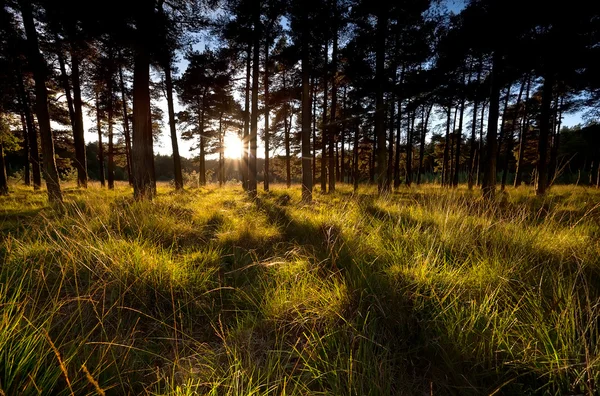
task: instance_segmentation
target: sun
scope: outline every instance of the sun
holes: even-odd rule
[[[231,132],[227,132],[224,137],[224,154],[226,158],[240,158],[242,154],[243,145],[241,140],[237,134]]]

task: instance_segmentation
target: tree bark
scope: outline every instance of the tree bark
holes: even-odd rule
[[[450,141],[450,134],[451,112],[452,107],[449,103],[447,110],[447,115],[446,130],[445,139],[442,168],[442,186],[445,186],[449,184],[449,153],[449,149],[451,144]]]
[[[169,119],[170,134],[173,154],[174,167],[175,189],[178,190],[183,190],[183,180],[181,162],[181,158],[179,153],[174,109],[173,90],[173,85],[171,71],[171,60],[170,56],[164,67],[165,77],[165,85]]]
[[[252,111],[251,120],[250,141],[249,166],[248,189],[251,198],[257,197],[257,142],[258,120],[258,101],[260,54],[260,1],[256,6],[254,24],[253,36],[254,44],[253,42],[252,87]]]
[[[34,191],[39,190],[41,186],[41,177],[38,145],[37,132],[35,128],[33,117],[30,106],[29,96],[25,89],[22,78],[18,70],[17,72],[16,81],[17,81],[20,99],[20,104],[22,107],[22,111],[25,118],[25,122],[27,129],[28,139],[28,147],[29,149],[28,156],[31,163],[33,184]]]
[[[385,68],[385,49],[388,21],[388,17],[385,2],[380,2],[378,8],[377,22],[376,29],[376,74],[375,78],[376,82],[375,108],[375,132],[377,144],[377,175],[378,191],[380,194],[389,190],[389,183],[386,182],[387,168],[387,158],[385,128],[385,117],[386,115],[384,102]]]
[[[23,20],[27,37],[28,55],[29,63],[33,71],[35,84],[36,98],[36,111],[41,138],[44,169],[44,176],[46,183],[49,202],[62,202],[62,194],[59,182],[59,178],[55,160],[53,135],[50,124],[50,119],[48,107],[48,96],[46,86],[46,72],[47,66],[39,50],[38,40],[31,8],[31,4],[26,0],[21,0],[20,2]]]
[[[313,183],[316,179],[316,172],[317,168],[316,164],[317,148],[317,141],[316,134],[317,128],[316,123],[317,105],[316,94],[317,86],[315,82],[315,78],[314,75],[311,79],[311,90],[312,112],[312,177]]]
[[[497,160],[497,169],[503,165],[501,162],[502,147],[504,143],[505,137],[505,129],[507,112],[511,89],[513,85],[509,85],[508,87],[503,109],[501,122],[500,123],[500,129],[498,138],[497,157],[496,162]]]
[[[429,120],[430,115],[433,107],[433,103],[428,109],[424,118],[422,116],[422,128],[420,140],[420,147],[419,166],[417,178],[417,186],[421,183],[422,174],[424,173],[423,163],[424,165],[424,157],[425,141],[427,133],[427,128]],[[425,110],[423,106],[423,113]]]
[[[553,98],[553,94],[554,76],[552,72],[546,72],[544,78],[544,82],[542,90],[542,100],[539,125],[540,125],[540,131],[538,145],[537,174],[537,180],[536,195],[545,195],[548,185],[548,166],[547,162],[548,140],[550,133],[551,102]]]
[[[496,50],[493,55],[493,62],[491,74],[491,82],[490,101],[488,113],[487,151],[486,162],[482,187],[483,195],[486,199],[491,199],[495,197],[496,181],[497,138],[499,107],[500,85],[499,75],[501,71],[502,55]]]
[[[248,190],[249,168],[249,147],[250,125],[250,79],[252,70],[251,65],[252,42],[249,39],[247,50],[246,59],[246,78],[245,93],[244,128],[242,143],[243,147],[242,160],[242,186],[244,190]]]
[[[107,169],[108,171],[107,175],[108,189],[114,189],[114,180],[115,176],[114,173],[115,165],[114,161],[113,118],[113,97],[112,78],[111,74],[107,85],[107,89],[109,98],[107,105],[108,136],[108,165]]]
[[[476,146],[476,136],[477,116],[479,101],[479,88],[482,70],[483,66],[483,62],[481,58],[480,58],[478,66],[477,73],[475,97],[473,105],[473,113],[471,130],[470,147],[469,159],[468,168],[468,189],[472,190],[473,188],[475,177],[474,173],[476,168],[475,158]]]
[[[523,91],[525,87],[525,80],[523,80],[521,84],[519,92],[516,103],[510,131],[507,137],[504,161],[503,171],[501,181],[501,191],[505,190],[506,183],[509,171],[510,157],[513,156],[514,132],[515,127],[517,123],[519,107],[520,107]]]
[[[481,119],[480,121],[479,140],[477,152],[478,152],[477,166],[477,170],[476,185],[480,187],[481,170],[482,166],[483,148],[483,134],[485,115],[485,109],[486,105],[485,100],[482,107]]]
[[[401,142],[401,135],[402,113],[402,100],[399,96],[397,99],[398,105],[397,125],[396,142],[395,148],[394,169],[394,188],[398,188],[401,184],[400,175],[400,164]],[[402,68],[400,79],[400,84],[403,85],[404,71],[404,65]]]
[[[290,137],[290,126],[288,125],[287,110],[289,108],[289,104],[286,99],[286,101],[284,104],[285,112],[284,117],[284,131],[285,149],[286,155],[285,159],[286,169],[286,184],[289,189],[291,186],[291,160]],[[283,85],[284,93],[286,90],[286,74],[284,68],[283,75]]]
[[[328,129],[328,122],[329,122],[327,113],[328,107],[327,103],[328,95],[328,78],[327,74],[328,66],[328,48],[329,43],[326,36],[324,48],[324,61],[323,84],[323,102],[321,144],[321,175],[320,179],[321,185],[321,192],[326,194],[327,188],[327,151]]]
[[[459,124],[458,129],[455,133],[456,138],[455,165],[453,178],[452,185],[454,188],[458,187],[459,180],[460,162],[462,135],[464,115],[465,103],[466,100],[464,96],[462,97],[459,116]]]
[[[30,152],[29,141],[29,137],[25,117],[22,111],[20,115],[23,134],[23,149],[25,153],[24,174],[24,182],[26,186],[31,186],[30,158],[29,154]]]
[[[79,59],[72,49],[71,54],[71,61],[72,71],[71,76],[73,88],[74,119],[74,139],[76,160],[76,164],[78,175],[78,185],[81,187],[87,188],[87,182],[88,178],[86,153],[84,131],[82,101],[80,80]]]
[[[8,181],[6,171],[6,167],[2,142],[0,140],[0,196],[5,196],[9,194]]]
[[[102,124],[101,120],[100,111],[99,94],[96,87],[95,97],[96,111],[96,117],[98,136],[98,150],[99,172],[99,176],[100,182],[102,187],[105,187],[106,183],[105,180],[104,157],[103,145],[102,136]]]
[[[122,70],[119,66],[119,74],[121,95],[122,101],[123,123],[124,135],[125,139],[126,157],[126,164],[127,168],[129,185],[133,187],[132,161],[131,156],[131,140],[129,124],[127,108],[127,104],[125,88]]]
[[[407,135],[407,140],[406,151],[407,149],[406,158],[406,176],[405,183],[409,188],[412,183],[412,161],[413,147],[412,142],[414,129],[415,115],[415,110],[413,110],[411,115],[409,112],[410,124]]]
[[[353,188],[356,193],[358,188],[359,178],[359,142],[360,122],[357,117],[354,136],[353,155],[353,172],[352,170],[353,178]]]
[[[333,38],[332,61],[332,71],[331,78],[332,82],[331,95],[331,106],[330,125],[328,129],[329,151],[329,164],[328,168],[329,184],[329,192],[334,192],[335,188],[337,168],[337,163],[335,149],[337,145],[336,140],[338,131],[337,120],[337,70],[338,66],[337,62],[338,52],[338,41],[337,18],[337,0],[333,0]]]
[[[311,116],[310,79],[310,70],[309,35],[309,24],[308,11],[304,6],[302,20],[301,43],[301,65],[302,87],[302,130],[301,134],[302,146],[302,202],[307,203],[312,202],[312,195],[313,183],[311,169],[311,152],[310,147]]]
[[[345,177],[346,173],[345,154],[345,135],[346,123],[342,120],[341,131],[341,161],[340,165],[341,167],[340,171],[341,179],[342,184],[346,182]],[[346,98],[346,86],[344,86],[343,101],[343,112],[345,118],[346,116],[346,109],[347,105]]]
[[[269,54],[269,42],[268,37],[265,41],[265,60],[264,83],[264,104],[265,118],[264,123],[265,127],[264,134],[265,154],[264,165],[264,191],[269,191],[269,181],[270,176],[269,157],[270,143],[269,120],[270,116],[269,101]]]
[[[557,109],[555,110],[556,124],[556,129],[552,133],[552,143],[550,159],[550,167],[551,167],[549,175],[548,180],[549,185],[552,185],[554,180],[557,176],[558,170],[558,152],[560,144],[560,130],[562,121],[562,117],[564,100],[564,96],[560,96],[560,105],[557,97]]]
[[[132,152],[134,183],[134,198],[139,199],[152,199],[154,194],[154,173],[151,116],[150,118],[151,107],[149,86],[150,80],[150,60],[145,35],[149,28],[151,15],[154,11],[151,3],[148,8],[141,11],[140,19],[138,23],[138,36],[134,56],[133,106],[133,143]]]

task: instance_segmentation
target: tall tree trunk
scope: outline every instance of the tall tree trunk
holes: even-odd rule
[[[287,110],[289,106],[289,102],[283,103],[286,110],[283,118],[284,120],[284,128],[285,150],[286,154],[285,158],[286,168],[286,184],[289,189],[291,185],[291,160],[290,137],[290,126],[288,125]],[[285,73],[285,68],[283,72],[284,77],[283,84],[284,91],[286,90]]]
[[[447,114],[446,131],[445,138],[442,168],[442,186],[445,186],[449,184],[449,151],[451,144],[450,139],[450,135],[451,113],[452,107],[450,103],[447,108]]]
[[[542,90],[542,99],[540,117],[539,123],[540,127],[538,147],[537,172],[537,180],[536,195],[545,195],[548,185],[548,166],[547,162],[548,140],[550,133],[551,126],[550,122],[551,112],[551,104],[553,97],[554,76],[552,72],[546,72],[544,76],[544,82]]]
[[[18,86],[21,107],[24,115],[27,128],[29,153],[28,154],[29,160],[31,163],[33,184],[34,190],[39,190],[41,186],[41,177],[39,157],[37,133],[34,123],[33,117],[31,112],[29,96],[25,89],[21,75],[19,74],[16,79]]]
[[[552,143],[550,159],[550,171],[548,179],[549,186],[550,184],[551,186],[557,176],[558,170],[558,153],[560,142],[560,130],[562,121],[562,117],[564,100],[564,96],[560,96],[560,105],[557,97],[557,108],[555,109],[556,127],[552,132]]]
[[[301,43],[301,65],[302,87],[302,130],[301,134],[302,148],[302,202],[307,203],[312,202],[312,194],[313,184],[311,168],[310,134],[311,130],[311,109],[310,86],[310,69],[309,36],[309,27],[308,10],[304,6],[302,20]]]
[[[250,79],[252,70],[251,65],[252,43],[249,39],[247,50],[246,59],[246,75],[245,96],[244,119],[244,131],[242,141],[243,148],[242,159],[242,185],[244,190],[248,190],[249,170],[249,153],[250,119]]]
[[[321,175],[320,179],[321,185],[321,192],[326,194],[327,188],[327,153],[328,127],[328,112],[327,114],[328,106],[327,102],[328,96],[328,53],[329,43],[327,37],[325,38],[324,53],[324,61],[323,84],[323,102],[321,144]]]
[[[269,54],[269,42],[268,37],[265,41],[265,60],[264,83],[264,104],[265,118],[264,122],[265,127],[264,132],[265,156],[264,163],[264,190],[269,192],[269,180],[270,176],[269,159],[270,142],[269,121],[270,116],[269,101]]]
[[[425,141],[427,133],[427,129],[430,115],[433,107],[433,104],[427,109],[425,117],[422,116],[422,129],[420,139],[420,147],[419,166],[417,178],[417,186],[421,183],[422,174],[424,173],[423,163],[424,165],[424,157]],[[423,113],[425,113],[425,106],[423,106]]]
[[[99,172],[99,177],[102,188],[106,185],[105,179],[104,158],[104,154],[102,136],[102,124],[101,120],[100,111],[99,94],[96,87],[95,97],[96,113],[96,119],[98,135],[98,150]]]
[[[114,176],[115,165],[114,161],[113,120],[113,100],[112,77],[112,72],[107,85],[107,87],[109,98],[107,105],[108,131],[108,172],[107,176],[108,186],[109,189],[114,189],[114,182],[115,174]]]
[[[338,42],[337,19],[337,0],[333,0],[334,6],[334,26],[332,58],[332,69],[331,78],[332,82],[331,97],[331,104],[330,125],[328,129],[329,150],[328,154],[329,164],[328,168],[329,184],[329,192],[334,192],[335,190],[337,163],[335,153],[336,138],[338,132],[337,117],[337,72]]]
[[[397,131],[395,137],[395,145],[394,168],[394,188],[397,189],[401,185],[400,174],[400,165],[401,143],[401,129],[402,111],[401,113],[402,107],[402,103],[399,97],[398,102],[397,127]]]
[[[478,147],[477,151],[478,153],[476,179],[476,185],[479,186],[481,185],[480,181],[481,175],[482,162],[483,152],[483,134],[485,115],[486,102],[484,101],[482,108],[480,124],[479,137]]]
[[[347,88],[348,87],[344,86],[343,97],[343,108],[342,112],[344,116],[342,121],[341,130],[341,150],[340,173],[340,181],[343,183],[347,183],[345,178],[347,172],[346,167],[345,149],[346,141],[345,143],[346,129],[347,125],[345,121],[347,104]]]
[[[413,160],[412,157],[413,151],[413,147],[412,143],[414,130],[415,114],[415,110],[413,110],[411,115],[409,112],[410,125],[407,133],[406,156],[406,177],[405,182],[408,187],[410,187],[412,183],[412,164]]]
[[[131,155],[131,141],[129,123],[127,108],[127,104],[125,88],[122,70],[119,66],[119,74],[121,95],[122,101],[123,123],[124,135],[125,139],[126,159],[126,163],[128,175],[128,179],[130,186],[133,186],[132,162]]]
[[[150,22],[151,16],[154,11],[153,5],[149,4],[141,12],[138,29],[136,47],[134,53],[133,109],[133,136],[132,159],[134,182],[134,198],[139,199],[152,199],[154,194],[154,185],[155,179],[153,158],[151,112],[151,103],[149,86],[150,82],[150,59],[146,34],[150,28]]]
[[[359,144],[360,122],[357,117],[356,122],[354,137],[353,154],[353,169],[352,173],[353,177],[353,188],[356,193],[358,188],[359,178]]]
[[[199,174],[199,186],[206,186],[206,175],[205,156],[204,137],[205,117],[206,101],[207,91],[206,87],[202,96],[202,103],[198,102],[199,120],[200,124],[199,125]]]
[[[25,154],[24,173],[24,182],[26,186],[31,186],[30,163],[30,156],[29,137],[26,123],[25,116],[22,111],[20,115],[23,134],[23,149]]]
[[[255,15],[253,37],[253,59],[252,94],[252,111],[251,120],[250,143],[249,167],[248,190],[252,198],[256,197],[257,193],[257,142],[258,120],[258,100],[259,78],[260,46],[260,2],[259,2],[255,11]]]
[[[501,122],[500,123],[500,129],[498,139],[498,144],[496,157],[497,165],[497,170],[501,170],[503,164],[501,161],[502,147],[504,143],[505,137],[505,131],[506,119],[508,107],[512,85],[508,85],[507,92],[505,99]]]
[[[475,177],[474,173],[476,168],[475,158],[476,148],[476,136],[477,116],[479,101],[479,88],[482,70],[483,66],[483,61],[481,57],[478,64],[476,83],[477,85],[475,93],[475,97],[473,105],[473,113],[471,129],[470,145],[470,149],[468,167],[468,189],[472,190],[473,188]]]
[[[517,123],[519,109],[521,102],[522,95],[525,87],[525,78],[521,83],[519,92],[515,106],[514,114],[512,119],[511,128],[507,136],[505,153],[503,171],[501,181],[501,191],[505,190],[506,183],[509,171],[510,159],[513,155],[514,134],[514,130]]]
[[[312,112],[312,181],[316,180],[316,172],[317,168],[316,164],[317,150],[317,142],[316,133],[317,129],[316,125],[317,119],[316,120],[317,108],[317,102],[316,98],[317,86],[315,83],[315,79],[314,75],[311,79],[311,90]]]
[[[0,140],[0,196],[5,196],[9,194],[8,181],[6,171],[6,167],[2,142]]]
[[[453,178],[452,185],[454,188],[458,187],[459,180],[460,166],[461,145],[462,141],[462,135],[464,115],[465,103],[466,99],[464,95],[461,101],[458,130],[455,132],[456,140],[455,163],[454,175]]]
[[[67,101],[67,106],[69,114],[69,118],[74,136],[75,134],[75,114],[68,75],[67,76],[65,62],[62,51],[59,47],[56,53],[58,59],[60,72],[60,80],[63,89],[65,93],[65,97]],[[59,44],[59,39],[57,35],[55,35],[55,41]]]
[[[165,85],[169,119],[170,134],[173,154],[174,167],[175,189],[178,190],[183,190],[183,181],[181,161],[178,146],[174,108],[173,91],[173,85],[171,71],[171,60],[170,57],[164,66],[165,78]]]
[[[223,112],[221,112],[219,118],[219,127],[218,131],[219,143],[219,166],[218,173],[219,187],[222,187],[224,180],[224,138],[222,128],[222,124]]]
[[[388,19],[386,2],[382,2],[378,4],[378,10],[376,30],[376,70],[375,81],[376,85],[375,106],[375,132],[377,144],[377,180],[379,193],[385,192],[389,190],[389,183],[386,182],[387,168],[387,161],[385,125],[385,117],[386,115],[384,101],[385,71],[385,54]]]
[[[87,188],[87,182],[88,178],[86,152],[84,132],[82,101],[80,80],[79,59],[73,48],[71,54],[71,63],[72,71],[71,76],[74,99],[73,97],[74,111],[74,139],[76,162],[78,177],[78,185],[81,187]]]
[[[499,109],[500,83],[499,75],[501,71],[502,56],[498,51],[494,51],[493,58],[491,76],[491,82],[490,101],[488,113],[487,151],[483,182],[482,186],[483,196],[487,199],[491,199],[495,197],[496,181],[497,137]]]
[[[54,145],[53,136],[50,124],[50,119],[48,107],[48,96],[46,86],[46,70],[47,66],[39,50],[38,40],[31,8],[31,4],[26,0],[21,0],[20,2],[23,20],[27,38],[28,54],[29,64],[33,70],[35,84],[36,98],[36,111],[41,138],[44,170],[44,177],[46,181],[48,196],[50,202],[62,202],[62,196],[55,159]]]
[[[447,186],[451,187],[454,177],[454,161],[455,157],[454,154],[455,149],[454,142],[455,144],[456,127],[456,123],[458,116],[458,111],[459,107],[455,108],[454,114],[453,121],[452,131],[450,136],[449,159],[449,170],[448,168],[449,175],[447,181]]]

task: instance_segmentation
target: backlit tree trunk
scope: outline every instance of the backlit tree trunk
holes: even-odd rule
[[[488,115],[487,150],[482,188],[483,192],[483,196],[487,199],[491,199],[495,197],[496,181],[497,138],[497,133],[499,110],[500,82],[499,75],[501,69],[502,55],[496,50],[493,56],[493,64],[490,78],[491,82],[490,102],[489,106]]]
[[[270,116],[269,103],[269,57],[269,42],[268,38],[265,42],[265,61],[264,84],[264,101],[265,121],[264,139],[265,149],[264,172],[264,190],[269,192],[269,178],[270,174],[269,159],[270,142],[269,121]]]
[[[302,86],[302,130],[301,134],[302,146],[302,202],[307,203],[312,202],[312,194],[313,184],[311,166],[311,148],[310,143],[311,121],[310,75],[310,71],[309,36],[309,28],[308,10],[304,8],[302,19],[301,46],[301,64]]]
[[[385,77],[384,73],[386,34],[387,34],[388,16],[386,12],[385,2],[380,2],[378,10],[376,32],[376,71],[375,82],[376,86],[375,105],[375,132],[377,144],[377,180],[379,194],[389,190],[389,183],[386,182],[387,166],[387,160],[385,128],[385,117],[386,115],[384,101],[384,91]]]
[[[255,9],[255,14],[253,38],[253,62],[252,67],[253,71],[252,80],[252,111],[251,120],[250,141],[249,166],[248,189],[251,197],[256,197],[257,193],[257,142],[258,120],[258,101],[260,48],[260,14],[259,9]],[[260,6],[257,3],[257,8]]]
[[[539,126],[540,124],[540,131],[538,145],[537,174],[537,181],[536,194],[541,195],[545,194],[548,186],[548,166],[547,162],[548,152],[548,141],[550,133],[551,102],[553,98],[553,94],[554,76],[552,72],[546,72],[544,78],[544,82],[542,90],[542,100]]]
[[[179,190],[183,189],[183,180],[181,162],[178,146],[174,109],[173,90],[173,86],[171,72],[171,60],[169,59],[165,65],[164,69],[165,75],[165,85],[169,119],[170,135],[173,154],[175,186],[176,190]]]
[[[98,150],[99,172],[99,176],[100,182],[102,187],[105,187],[105,177],[104,160],[104,156],[102,136],[102,125],[100,113],[99,93],[96,88],[95,96],[96,112],[96,118],[98,137]]]
[[[27,37],[28,55],[29,64],[33,71],[35,84],[36,98],[36,111],[41,138],[44,170],[44,177],[46,181],[48,196],[50,202],[62,202],[62,194],[59,182],[59,178],[55,160],[54,144],[50,121],[48,106],[48,96],[46,86],[46,67],[45,62],[39,50],[38,40],[32,13],[31,4],[25,0],[20,1],[23,20]]]
[[[127,104],[125,88],[122,70],[119,66],[119,75],[121,95],[122,101],[123,125],[125,142],[126,158],[126,164],[128,175],[128,179],[130,186],[133,186],[132,161],[131,156],[131,140],[129,124],[127,108]]]
[[[79,59],[72,49],[71,58],[71,62],[72,70],[71,77],[73,89],[74,121],[74,142],[75,148],[76,164],[78,175],[78,185],[87,189],[87,182],[88,178],[87,167],[86,150],[85,145],[82,102],[80,79]]]

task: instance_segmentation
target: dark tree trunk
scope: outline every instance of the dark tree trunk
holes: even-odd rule
[[[449,103],[447,110],[447,116],[446,129],[443,159],[442,170],[442,186],[445,186],[449,184],[449,150],[451,145],[450,140],[451,111],[452,107]]]
[[[421,183],[422,174],[424,173],[423,163],[424,165],[424,157],[425,141],[427,133],[427,128],[429,120],[430,115],[433,107],[433,105],[431,105],[426,112],[425,118],[422,115],[422,129],[420,139],[420,147],[419,166],[417,178],[417,186]],[[424,106],[423,108],[422,112],[425,112]]]
[[[72,127],[73,135],[75,135],[75,114],[68,75],[67,76],[65,62],[62,51],[60,48],[56,52],[59,64],[60,73],[60,81],[62,85],[65,95],[67,102],[67,106],[69,114],[69,119]],[[59,42],[58,36],[54,36],[57,43]]]
[[[249,147],[250,125],[250,79],[252,70],[251,67],[252,42],[250,40],[248,44],[246,60],[246,75],[245,96],[244,119],[244,129],[242,143],[243,147],[242,160],[242,185],[244,190],[248,190],[249,170]]]
[[[0,196],[4,196],[8,195],[9,191],[8,186],[8,181],[6,171],[6,167],[2,142],[0,140]]]
[[[511,89],[513,85],[509,85],[507,89],[507,93],[505,99],[504,106],[502,114],[502,119],[500,123],[500,129],[498,139],[498,144],[496,157],[497,169],[501,171],[503,164],[501,161],[502,146],[503,146],[505,138],[505,129],[507,112]]]
[[[560,142],[560,131],[562,120],[563,106],[564,100],[564,96],[560,98],[560,105],[557,97],[557,107],[555,111],[556,125],[556,129],[553,130],[552,143],[550,159],[550,171],[549,175],[548,180],[549,185],[552,185],[558,173],[558,153]]]
[[[74,138],[76,161],[76,165],[78,173],[78,185],[87,189],[87,181],[88,177],[87,170],[87,164],[84,131],[82,101],[80,80],[79,59],[77,55],[72,51],[71,56],[72,73],[71,74],[73,88],[74,116],[75,114],[74,125]]]
[[[459,118],[459,124],[458,129],[455,133],[456,139],[455,164],[453,179],[452,184],[454,188],[458,187],[459,180],[460,164],[461,147],[462,139],[462,135],[464,115],[465,103],[466,99],[463,95],[461,102]]]
[[[200,124],[199,125],[199,186],[206,186],[206,174],[205,157],[204,136],[205,116],[206,100],[207,90],[206,87],[202,96],[202,103],[198,102],[199,120]]]
[[[131,157],[131,141],[129,123],[127,108],[127,104],[125,88],[123,77],[122,69],[123,68],[119,67],[119,74],[121,95],[122,101],[123,123],[124,134],[125,140],[126,162],[127,169],[128,175],[128,179],[130,186],[133,186],[132,160]]]
[[[499,112],[500,80],[499,75],[501,71],[502,54],[495,50],[493,57],[493,62],[491,74],[491,82],[490,101],[488,115],[487,150],[482,188],[483,192],[483,196],[487,199],[491,199],[495,196],[496,182],[497,137],[497,127]]]
[[[18,86],[20,100],[27,130],[28,140],[28,149],[29,147],[28,158],[31,163],[33,184],[34,190],[39,190],[41,186],[41,176],[39,158],[37,133],[36,131],[30,106],[29,96],[25,89],[21,75],[18,75],[16,79]]]
[[[328,171],[329,181],[329,192],[334,192],[336,180],[337,164],[334,147],[336,144],[336,140],[338,129],[336,115],[337,117],[337,84],[336,80],[337,74],[338,39],[337,22],[337,0],[333,0],[333,9],[334,17],[332,61],[332,73],[331,78],[332,82],[331,97],[331,113],[330,117],[331,121],[328,129],[329,151],[329,167]]]
[[[447,186],[451,186],[453,181],[454,175],[454,161],[455,157],[454,154],[455,146],[454,146],[456,131],[456,121],[458,117],[458,111],[459,107],[457,107],[454,112],[452,131],[450,136],[449,157],[449,166],[448,173],[449,175],[447,181]]]
[[[346,173],[345,154],[345,133],[346,125],[345,121],[342,121],[341,130],[341,167],[340,171],[341,177],[341,182],[344,183],[346,182],[345,177]],[[343,103],[343,110],[344,118],[346,115],[346,105],[347,107],[346,98],[346,86],[344,86]]]
[[[311,109],[310,86],[310,70],[309,35],[309,29],[308,10],[304,8],[302,19],[301,44],[301,64],[302,86],[302,130],[301,134],[302,146],[302,202],[307,203],[312,202],[312,194],[313,184],[311,166],[310,134],[311,130]]]
[[[99,177],[102,188],[106,185],[105,179],[104,158],[104,154],[102,136],[102,125],[100,113],[99,94],[96,89],[95,95],[96,115],[96,119],[98,135],[98,150],[99,172]]]
[[[477,116],[479,101],[479,88],[482,70],[483,66],[483,62],[481,58],[480,58],[477,71],[477,77],[476,81],[477,87],[475,93],[475,97],[473,105],[473,113],[471,129],[470,145],[470,149],[468,167],[468,189],[472,190],[474,183],[475,177],[474,173],[476,169],[475,155],[476,151],[476,136]]]
[[[25,154],[24,171],[24,182],[26,186],[31,186],[30,165],[30,159],[29,155],[30,151],[29,142],[29,137],[25,117],[21,111],[20,115],[22,127],[23,135],[23,149]]]
[[[327,103],[328,95],[328,53],[329,43],[326,37],[324,48],[324,62],[323,85],[323,102],[321,144],[321,175],[320,179],[321,185],[321,192],[326,194],[327,188],[327,154],[328,126],[328,112],[327,114],[328,107]]]
[[[478,153],[477,166],[477,171],[476,186],[480,186],[481,169],[482,165],[483,149],[483,134],[485,115],[485,110],[486,104],[484,101],[482,108],[481,119],[480,121],[479,140],[477,152]]]
[[[284,115],[284,129],[285,149],[286,155],[285,159],[286,169],[286,182],[288,189],[291,185],[291,160],[290,137],[290,126],[288,124],[287,114],[287,110],[290,104],[286,101],[283,106],[285,107],[286,111]],[[286,92],[286,82],[285,69],[283,72],[283,88]]]
[[[412,144],[414,128],[415,116],[415,111],[413,109],[412,114],[409,114],[410,124],[407,135],[406,154],[406,177],[405,182],[408,187],[410,187],[412,183],[412,164],[413,160],[412,158],[413,150],[413,146]]]
[[[387,168],[387,161],[385,125],[385,118],[386,114],[384,102],[385,68],[385,49],[388,20],[386,2],[378,3],[378,10],[376,30],[376,71],[375,82],[376,86],[375,105],[375,132],[377,144],[377,180],[379,194],[389,190],[389,183],[386,182]]]
[[[108,82],[107,87],[109,99],[107,105],[108,136],[108,167],[107,180],[109,189],[114,189],[114,177],[115,179],[114,171],[115,169],[114,156],[113,115],[113,98],[112,79],[112,75],[111,75]]]
[[[359,178],[359,144],[360,124],[357,118],[354,135],[353,156],[353,169],[352,173],[353,177],[353,188],[356,193],[358,188]]]
[[[316,164],[317,150],[317,142],[316,133],[317,129],[316,124],[317,103],[316,96],[317,87],[315,83],[315,77],[313,76],[311,80],[311,90],[312,112],[312,175],[313,183],[316,178],[316,172],[317,168]]]
[[[35,26],[30,3],[25,0],[21,0],[20,3],[27,39],[28,55],[29,64],[33,71],[35,83],[36,99],[36,111],[41,138],[44,169],[44,177],[46,182],[48,197],[51,202],[62,202],[62,196],[55,159],[54,145],[53,136],[50,124],[50,119],[48,107],[48,96],[46,86],[46,72],[47,66],[39,50],[37,34]]]
[[[249,167],[248,190],[252,198],[256,197],[257,193],[257,142],[258,120],[258,101],[260,54],[260,13],[258,8],[255,11],[255,15],[253,37],[253,62],[252,67],[253,71],[252,80],[252,110],[251,121],[250,140]]]
[[[171,73],[171,59],[169,58],[164,67],[165,77],[165,85],[169,119],[170,134],[173,154],[174,167],[175,187],[177,191],[183,189],[183,180],[181,162],[178,146],[174,108],[173,91],[173,85]]]
[[[270,114],[269,103],[269,75],[268,71],[269,65],[269,42],[268,38],[265,42],[265,60],[264,83],[264,101],[265,121],[264,140],[265,148],[264,171],[264,190],[269,191],[269,181],[270,176],[269,159],[270,142],[269,121]]]
[[[521,84],[519,92],[515,106],[515,109],[510,128],[511,128],[507,135],[507,136],[503,170],[501,181],[501,191],[505,190],[506,183],[509,171],[510,159],[513,155],[514,132],[517,122],[519,109],[524,88],[525,88],[525,80],[523,80]]]
[[[548,167],[547,160],[548,142],[551,126],[550,122],[551,112],[551,104],[553,97],[554,76],[552,72],[546,72],[544,78],[544,82],[542,90],[542,100],[539,125],[540,125],[538,148],[537,171],[537,180],[536,195],[545,195],[548,185]]]
[[[135,199],[153,198],[155,181],[153,157],[151,116],[150,118],[151,107],[149,86],[150,80],[150,60],[145,35],[150,28],[149,24],[153,10],[151,3],[148,8],[141,11],[138,29],[138,41],[134,53],[133,109],[133,134],[132,163],[134,179],[134,195]]]
[[[224,184],[224,138],[222,128],[222,124],[223,112],[221,112],[219,118],[219,127],[218,131],[219,143],[219,165],[218,174],[219,188]]]

